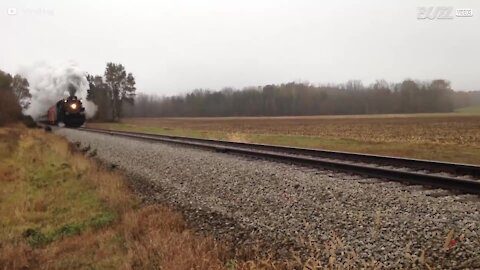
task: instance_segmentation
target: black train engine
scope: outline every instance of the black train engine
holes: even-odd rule
[[[79,101],[76,96],[71,96],[66,99],[63,99],[59,101],[53,106],[48,110],[48,120],[49,124],[56,125],[62,123],[68,127],[78,127],[82,126],[85,122],[86,118],[85,113],[85,109],[80,99]]]

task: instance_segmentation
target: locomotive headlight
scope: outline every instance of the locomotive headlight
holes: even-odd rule
[[[76,109],[77,108],[77,104],[74,103],[69,106],[73,109]]]

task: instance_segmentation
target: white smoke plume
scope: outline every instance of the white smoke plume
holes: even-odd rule
[[[30,92],[32,96],[31,103],[25,113],[37,119],[45,115],[50,107],[60,100],[66,98],[71,95],[75,95],[79,99],[81,99],[85,109],[87,118],[93,117],[98,107],[92,102],[86,100],[89,85],[85,76],[86,72],[80,70],[75,63],[70,62],[57,65],[50,65],[44,62],[41,62],[29,67],[22,67],[18,73],[27,78],[30,85]]]

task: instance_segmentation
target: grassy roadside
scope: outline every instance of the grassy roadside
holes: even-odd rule
[[[127,186],[125,180],[122,176],[104,169],[75,151],[63,138],[37,130],[28,130],[24,128],[1,128],[0,133],[0,212],[0,269],[224,269],[227,258],[222,245],[208,238],[194,235],[187,227],[179,213],[157,205],[141,206]]]
[[[281,261],[276,261],[270,257],[258,257],[258,247],[237,247],[238,254],[231,254],[227,245],[208,237],[199,235],[190,230],[180,213],[160,205],[142,205],[128,186],[127,181],[122,175],[101,166],[86,157],[64,138],[36,129],[28,129],[21,127],[0,128],[0,228],[0,269],[183,269],[225,269],[229,270],[308,269],[354,269],[356,253],[349,254],[346,258],[337,258],[337,253],[344,247],[338,244],[341,239],[335,236],[325,243],[325,247],[315,246],[310,257],[302,259],[294,255]],[[374,260],[364,264],[365,269],[379,269],[379,263]]]
[[[215,269],[244,270],[266,269],[381,269],[383,264],[373,259],[366,261],[359,259],[355,251],[348,249],[343,240],[332,232],[331,238],[323,243],[310,243],[311,253],[308,258],[299,258],[293,252],[290,259],[281,261],[257,257],[258,247],[245,247],[240,258],[230,253],[226,245],[207,237],[198,235],[190,230],[179,213],[161,205],[142,205],[128,186],[124,177],[97,164],[87,158],[63,138],[43,131],[16,127],[12,128],[0,128],[0,215],[0,269]],[[418,265],[418,261],[412,256],[411,265]],[[429,268],[426,259],[422,259],[421,264]]]
[[[463,163],[480,164],[480,116],[472,113],[453,113],[450,114],[390,115],[370,116],[329,116],[307,117],[207,118],[140,118],[124,119],[122,123],[88,123],[90,127],[171,135],[260,143],[313,148],[405,157]]]

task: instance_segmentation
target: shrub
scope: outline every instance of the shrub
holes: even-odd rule
[[[11,87],[12,79],[11,75],[0,71],[0,126],[4,125],[20,120],[22,115],[21,108],[17,100],[16,96],[15,96]]]

